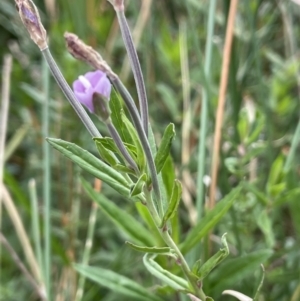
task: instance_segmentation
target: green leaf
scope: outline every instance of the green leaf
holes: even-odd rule
[[[162,178],[166,193],[166,199],[170,201],[172,193],[175,179],[175,170],[173,161],[170,155],[169,155],[163,167],[161,173],[157,176],[159,177],[161,176]],[[178,212],[176,216],[171,220],[172,236],[173,240],[177,245],[179,243],[179,239],[180,233],[179,225]],[[166,205],[168,205],[168,202],[166,202]]]
[[[254,272],[260,264],[265,262],[274,252],[271,250],[261,250],[246,255],[238,258],[227,260],[223,263],[209,275],[209,280],[211,287],[211,289],[215,292],[221,291],[235,284],[239,281],[245,278],[249,274]]]
[[[74,162],[78,165],[83,169],[91,174],[97,178],[101,179],[102,181],[106,183],[117,191],[122,195],[128,197],[130,193],[130,187],[126,180],[124,179],[122,175],[106,164],[87,151],[72,143],[58,139],[51,138],[47,138],[47,140],[52,146]]]
[[[169,155],[162,169],[161,173],[164,185],[166,190],[167,198],[170,199],[172,194],[174,181],[175,181],[175,170],[173,161],[170,155]]]
[[[187,281],[177,276],[162,268],[158,263],[154,261],[154,257],[149,255],[150,254],[145,254],[143,258],[143,262],[148,271],[154,276],[159,279],[163,281],[163,282],[171,287],[176,290],[189,290],[189,286]]]
[[[157,148],[154,135],[153,131],[151,127],[149,127],[149,129],[148,138],[151,151],[153,157],[155,158],[155,157],[157,153]]]
[[[295,188],[290,190],[283,195],[281,196],[273,202],[273,206],[279,206],[284,204],[290,201],[291,201],[296,198],[299,198],[300,194],[300,188]]]
[[[129,143],[133,142],[128,128],[127,128],[122,119],[121,113],[123,112],[122,102],[118,93],[113,89],[111,95],[109,105],[110,105],[112,122],[117,130],[123,142]]]
[[[141,193],[142,193],[144,185],[145,184],[147,180],[147,176],[145,172],[144,174],[142,174],[138,180],[132,188],[131,191],[130,196],[135,196]]]
[[[255,195],[258,201],[259,201],[264,205],[268,205],[269,202],[267,196],[263,193],[258,190],[254,185],[254,184],[248,182],[244,182],[243,185],[244,189],[249,191]]]
[[[140,301],[164,301],[160,297],[156,296],[151,292],[146,289],[141,285],[130,279],[126,277],[109,270],[101,268],[92,267],[85,265],[77,264],[73,264],[76,271],[85,277],[95,282],[100,285],[125,296],[131,300],[132,299]]]
[[[114,166],[117,164],[117,160],[111,152],[112,151],[107,150],[104,146],[102,142],[98,140],[95,140],[95,143],[99,153],[102,159],[109,164],[109,165]]]
[[[246,108],[245,108],[241,110],[239,114],[239,120],[237,124],[237,128],[239,133],[240,139],[243,143],[246,140],[249,134],[250,125],[248,116]]]
[[[217,224],[230,208],[240,193],[242,187],[238,186],[229,193],[225,198],[218,202],[216,206],[212,210],[208,212],[202,220],[190,231],[185,240],[181,245],[180,248],[183,254],[187,253],[189,251]]]
[[[139,246],[131,243],[127,241],[126,244],[132,248],[133,249],[140,252],[147,253],[151,253],[159,255],[164,255],[172,257],[176,259],[177,259],[177,255],[176,254],[171,248],[167,247],[149,247]]]
[[[178,208],[179,203],[181,198],[182,191],[182,187],[181,183],[177,180],[174,181],[173,189],[170,201],[168,207],[167,211],[165,213],[162,221],[161,228],[165,226],[166,222],[170,219],[173,218]]]
[[[136,242],[141,243],[145,245],[154,245],[155,242],[151,233],[140,223],[132,216],[108,199],[103,195],[96,192],[94,190],[86,181],[82,180],[82,183],[85,190],[91,198],[92,200],[96,202],[113,222],[121,229],[128,234],[130,238]]]
[[[267,245],[269,248],[273,248],[275,244],[275,239],[273,230],[272,221],[270,217],[268,216],[267,211],[266,209],[262,210],[261,211],[257,217],[257,223],[259,227],[263,233],[264,234]]]
[[[134,144],[136,148],[136,161],[141,171],[142,169],[142,172],[145,168],[146,164],[146,160],[142,145],[140,141],[139,137],[133,125],[129,120],[123,111],[122,113],[121,111],[121,116],[124,123],[127,128],[128,129]]]
[[[249,145],[253,142],[258,139],[259,135],[262,131],[265,126],[265,120],[264,116],[260,115],[257,119],[256,117],[256,124],[254,129],[246,140],[245,142],[248,146]]]
[[[124,159],[122,154],[119,149],[116,145],[113,139],[109,137],[104,137],[106,138],[101,137],[103,138],[93,138],[93,140],[97,143],[101,143],[105,149],[119,155],[123,160],[123,162],[126,162],[126,160]],[[131,156],[133,158],[137,157],[136,152],[136,148],[134,145],[126,143],[123,144]]]
[[[173,123],[170,123],[165,130],[162,140],[157,151],[157,153],[155,157],[155,163],[157,171],[158,175],[159,174],[165,163],[169,155],[173,139],[174,139],[175,135],[175,128]]]
[[[284,158],[282,154],[280,154],[275,160],[272,165],[267,184],[267,192],[270,193],[271,193],[273,187],[277,184],[279,184],[283,175],[283,172]]]
[[[199,268],[193,269],[194,274],[201,280],[205,278],[212,270],[226,258],[229,254],[229,250],[228,245],[226,239],[226,232],[222,237],[222,244],[224,248],[221,249],[209,259],[201,266]]]
[[[134,170],[133,170],[129,168],[124,165],[120,164],[115,164],[117,165],[113,166],[114,169],[122,173],[131,174],[135,175],[135,174]]]
[[[95,137],[92,139],[96,142],[98,142],[102,144],[106,149],[111,151],[115,153],[119,153],[119,151],[113,139],[109,137],[95,138]]]

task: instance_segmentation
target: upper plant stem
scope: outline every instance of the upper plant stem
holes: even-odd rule
[[[149,124],[148,111],[148,104],[145,86],[142,72],[141,68],[135,47],[133,41],[131,33],[128,26],[124,12],[124,9],[120,10],[116,10],[116,12],[120,26],[123,39],[127,52],[130,62],[134,77],[136,85],[138,95],[141,117],[142,123],[146,136],[148,136],[148,128]]]
[[[63,76],[52,56],[50,51],[49,48],[45,48],[47,49],[42,50],[42,53],[45,58],[54,77],[56,81],[77,114],[93,138],[94,137],[102,137],[98,130],[84,109],[80,103],[76,98],[76,97]]]
[[[196,203],[198,220],[200,220],[202,215],[203,202],[204,196],[204,186],[203,179],[205,172],[205,167],[206,157],[205,146],[207,129],[208,119],[208,96],[209,92],[208,89],[208,85],[202,88],[201,116],[200,121],[200,136],[198,142],[198,167],[197,184],[198,190]],[[204,75],[209,86],[210,80],[210,74],[212,58],[213,35],[214,31],[214,23],[216,4],[217,0],[211,0],[209,8],[209,14],[207,26],[207,34],[206,43],[205,54]]]

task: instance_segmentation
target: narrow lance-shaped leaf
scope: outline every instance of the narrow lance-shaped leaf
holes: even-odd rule
[[[241,189],[240,185],[234,189],[222,200],[210,211],[206,215],[194,228],[190,231],[185,240],[180,247],[182,253],[186,253],[190,250],[215,226],[226,213],[240,194]]]
[[[167,158],[170,152],[172,142],[175,136],[175,128],[173,123],[170,123],[165,130],[164,134],[156,154],[155,159],[155,163],[157,171],[158,175],[159,174],[164,165]]]
[[[58,139],[51,138],[47,138],[47,140],[52,146],[74,162],[86,171],[98,178],[113,188],[117,191],[122,195],[128,197],[130,192],[130,187],[126,180],[124,179],[122,175],[106,164],[87,151],[72,143]]]
[[[176,290],[182,291],[189,290],[189,286],[187,281],[177,276],[162,268],[158,263],[154,261],[154,257],[149,254],[145,254],[143,258],[143,262],[148,271],[154,276],[163,281],[163,282],[171,287]]]
[[[165,213],[162,221],[161,228],[163,228],[166,224],[169,219],[173,218],[178,208],[179,203],[181,198],[182,191],[182,187],[181,183],[177,180],[174,181],[174,183],[171,198],[166,213]]]
[[[112,138],[108,137],[96,138],[94,136],[93,140],[96,142],[99,142],[100,143],[107,149],[113,152],[113,153],[117,153],[119,152],[117,146],[116,147],[115,143]]]
[[[139,166],[140,170],[144,170],[144,169],[146,165],[146,160],[143,148],[141,142],[137,133],[136,130],[133,125],[129,120],[123,111],[121,113],[122,120],[129,131],[130,134],[135,146],[136,146],[136,150],[137,154],[136,154],[138,166]]]
[[[152,301],[164,301],[160,297],[156,296],[141,285],[134,281],[126,277],[112,271],[106,269],[87,266],[86,265],[74,264],[73,266],[77,272],[100,285],[105,287],[117,293],[118,293],[128,297],[124,300]]]
[[[142,193],[144,184],[145,184],[147,180],[147,176],[145,172],[144,174],[142,174],[138,180],[132,188],[131,191],[130,196],[135,196],[141,193]]]
[[[113,166],[115,170],[116,170],[122,173],[131,174],[135,175],[135,172],[133,170],[122,164],[117,164]]]
[[[122,159],[123,157],[120,151],[116,145],[113,139],[109,137],[104,137],[106,138],[93,138],[94,141],[97,142],[101,143],[106,149],[114,153],[119,155]],[[129,153],[133,158],[137,156],[136,153],[136,147],[133,145],[128,143],[124,143],[124,144],[126,148]]]
[[[253,272],[257,269],[260,264],[265,262],[273,254],[273,250],[259,250],[243,256],[237,258],[229,259],[223,262],[218,268],[211,272],[209,276],[211,288],[214,291],[222,290],[226,288],[231,287],[237,282],[251,274],[253,277]]]
[[[111,97],[109,103],[111,111],[111,117],[112,121],[118,132],[123,142],[130,143],[132,143],[132,139],[128,129],[124,123],[122,119],[121,112],[123,111],[122,102],[117,92],[113,89],[112,90]]]
[[[176,259],[179,257],[177,255],[171,248],[167,247],[151,247],[139,246],[127,241],[126,244],[132,248],[133,249],[140,252],[146,253],[150,253],[160,255],[164,255],[172,257]]]
[[[193,272],[199,279],[200,280],[204,279],[211,271],[213,269],[226,258],[229,254],[229,250],[226,239],[226,232],[222,237],[222,244],[224,248],[221,249],[203,264],[202,266],[198,267],[193,268]]]
[[[141,243],[145,245],[151,245],[155,244],[154,239],[151,233],[140,223],[132,216],[109,200],[103,195],[96,192],[94,190],[86,181],[82,180],[82,183],[85,190],[91,198],[92,200],[96,202],[113,222],[122,230],[133,240],[137,242]]]
[[[109,164],[109,165],[114,166],[117,164],[117,161],[113,154],[107,149],[106,149],[101,141],[97,140],[95,140],[95,143],[99,153],[102,159]]]

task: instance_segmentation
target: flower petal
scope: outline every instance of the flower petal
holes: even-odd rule
[[[92,87],[96,87],[96,86],[101,79],[101,78],[105,76],[106,77],[105,73],[99,70],[97,70],[93,72],[88,72],[83,76],[91,83]]]
[[[111,90],[111,84],[107,77],[105,73],[99,70],[95,71],[86,73],[84,76],[80,76],[78,80],[74,81],[73,86],[73,91],[77,98],[82,104],[88,108],[90,112],[94,113],[94,109],[93,98],[95,94],[99,94],[103,96],[109,101]]]
[[[95,91],[100,94],[104,96],[109,100],[111,92],[111,84],[105,74],[99,81],[95,87]]]

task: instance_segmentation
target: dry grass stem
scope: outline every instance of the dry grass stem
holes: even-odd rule
[[[219,162],[219,156],[221,141],[221,134],[225,104],[229,71],[232,45],[234,30],[234,23],[238,4],[238,0],[232,0],[230,3],[230,7],[228,19],[226,32],[225,43],[223,53],[223,59],[221,75],[220,86],[218,101],[218,105],[216,115],[216,122],[214,134],[213,153],[212,157],[211,178],[211,182],[209,198],[209,207],[210,209],[214,208],[215,204],[215,195],[216,191],[217,181]]]
[[[37,282],[41,285],[43,284],[41,277],[41,272],[36,259],[28,236],[16,207],[6,187],[2,183],[3,199],[3,203],[7,211],[14,226],[19,239],[24,251],[25,256],[28,263],[30,267],[32,273]]]
[[[12,66],[12,59],[11,55],[6,55],[4,58],[4,63],[2,73],[2,87],[1,92],[2,98],[1,102],[0,121],[0,226],[1,224],[1,203],[3,175],[5,153],[4,155],[6,138],[7,124],[9,107],[9,103],[10,97],[9,98],[10,90],[10,78]]]
[[[52,20],[56,19],[56,8],[55,10],[56,5],[56,1],[54,0],[44,0],[46,9]]]
[[[5,247],[15,263],[20,270],[31,284],[33,287],[35,289],[42,300],[47,300],[45,294],[45,290],[38,285],[38,284],[27,269],[25,265],[22,262],[13,248],[3,234],[0,231],[0,243]]]

